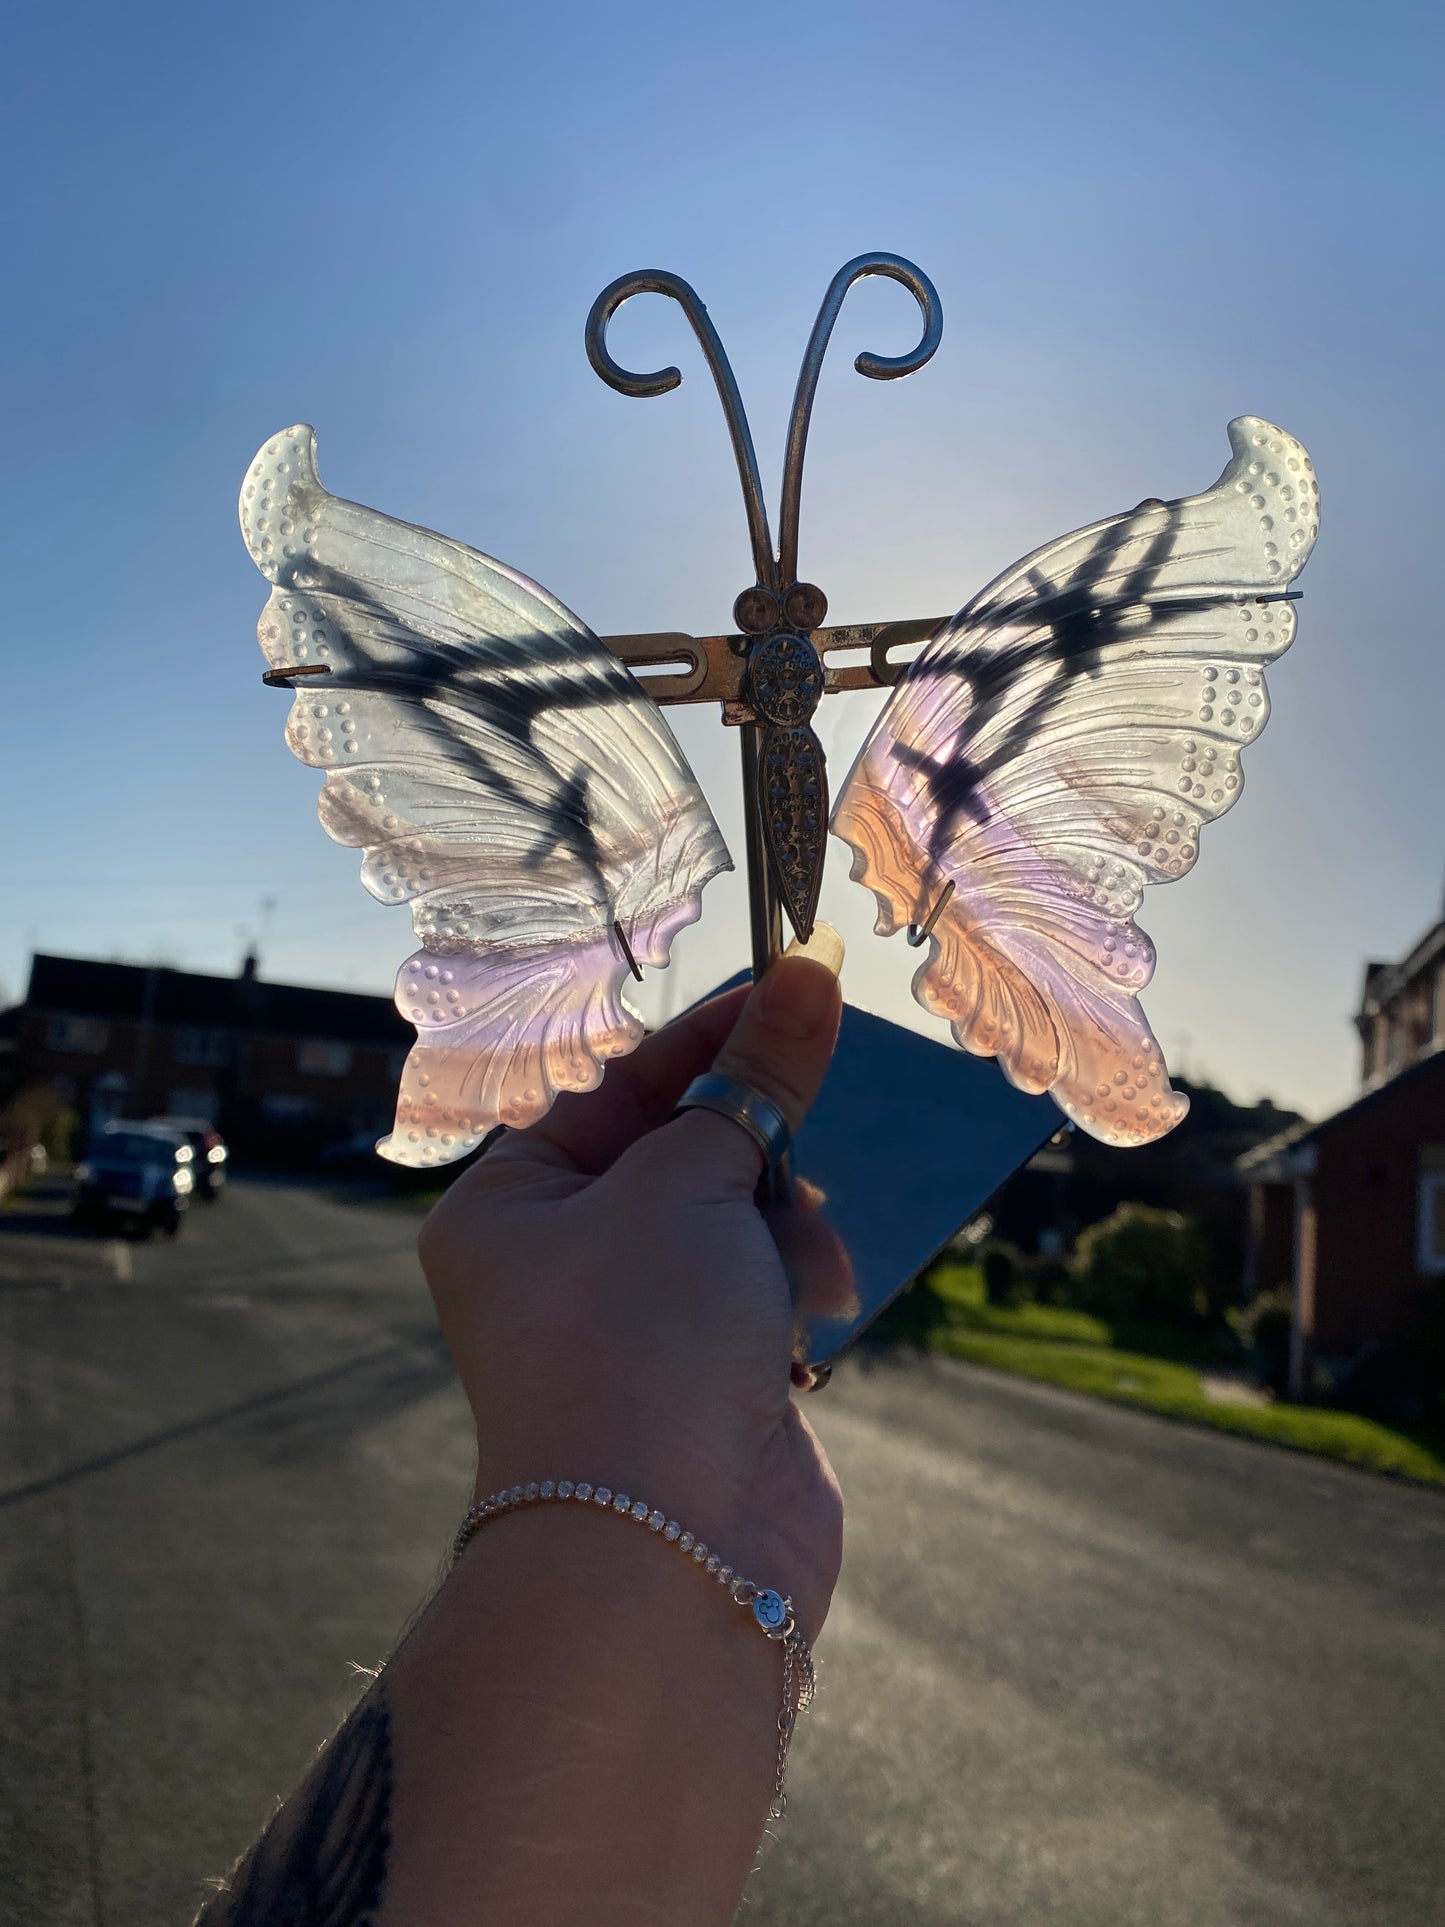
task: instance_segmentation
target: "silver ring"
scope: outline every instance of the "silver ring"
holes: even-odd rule
[[[791,1142],[791,1132],[783,1113],[773,1101],[742,1080],[723,1073],[709,1072],[694,1079],[678,1102],[674,1116],[690,1108],[702,1108],[726,1117],[743,1128],[763,1152],[766,1169],[773,1170],[786,1154]]]

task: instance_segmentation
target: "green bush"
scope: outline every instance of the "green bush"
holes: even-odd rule
[[[982,1277],[985,1301],[995,1308],[1039,1304],[1068,1306],[1075,1302],[1067,1266],[1057,1257],[1026,1253],[1007,1241],[995,1239],[984,1245],[978,1254],[977,1264]]]
[[[1227,1315],[1229,1323],[1248,1355],[1251,1370],[1258,1379],[1281,1397],[1285,1395],[1288,1385],[1293,1293],[1288,1286],[1258,1293],[1247,1305],[1230,1311]]]
[[[1101,1222],[1086,1229],[1076,1241],[1069,1267],[1075,1303],[1101,1317],[1141,1322],[1192,1324],[1208,1313],[1209,1250],[1198,1227],[1182,1214],[1126,1202]]]

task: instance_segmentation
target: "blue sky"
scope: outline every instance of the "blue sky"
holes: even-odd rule
[[[278,426],[311,420],[331,489],[470,541],[540,579],[597,629],[718,629],[749,574],[746,536],[717,404],[679,316],[661,301],[632,303],[613,328],[620,359],[683,366],[682,390],[646,404],[611,394],[585,364],[581,325],[597,289],[630,268],[671,267],[698,287],[733,357],[771,489],[801,345],[830,273],[853,253],[882,247],[915,258],[940,288],[947,326],[936,361],[905,384],[859,382],[852,354],[912,345],[913,304],[884,282],[854,291],[820,387],[804,502],[801,563],[842,620],[945,613],[1036,543],[1140,499],[1203,488],[1223,466],[1229,417],[1261,412],[1304,439],[1320,470],[1325,515],[1295,648],[1272,675],[1275,710],[1239,809],[1209,834],[1196,873],[1145,902],[1161,963],[1146,1007],[1176,1067],[1318,1111],[1349,1094],[1356,1067],[1348,1022],[1365,956],[1398,954],[1437,913],[1445,871],[1445,690],[1435,496],[1442,427],[1442,14],[1423,6],[852,5],[313,5],[288,11],[143,4],[14,11],[0,55],[6,266],[4,396],[5,683],[0,706],[0,782],[9,882],[0,905],[0,987],[19,993],[31,946],[231,970],[268,896],[267,975],[384,990],[411,945],[406,915],[373,905],[312,815],[316,781],[282,747],[285,698],[261,688],[253,628],[265,591],[238,539],[233,499],[249,455]],[[738,890],[724,881],[682,947],[674,998],[742,961]],[[681,732],[732,841],[733,740],[695,711]],[[845,916],[861,989],[906,985],[913,956],[866,939],[866,900]],[[829,718],[838,757],[862,715]]]

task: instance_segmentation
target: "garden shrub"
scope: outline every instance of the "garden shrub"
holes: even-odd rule
[[[1293,1295],[1290,1287],[1282,1286],[1258,1293],[1247,1305],[1229,1312],[1228,1321],[1246,1352],[1252,1374],[1264,1385],[1282,1397],[1287,1394]]]
[[[1197,1322],[1208,1313],[1209,1249],[1197,1225],[1182,1214],[1134,1203],[1124,1203],[1103,1221],[1087,1228],[1076,1241],[1069,1265],[1074,1300],[1080,1307],[1107,1319],[1180,1324]]]

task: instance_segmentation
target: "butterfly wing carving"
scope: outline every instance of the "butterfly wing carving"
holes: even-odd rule
[[[559,1091],[594,1087],[607,1059],[634,1048],[643,1028],[620,994],[630,963],[665,966],[675,933],[698,917],[703,886],[731,863],[716,823],[674,737],[636,680],[584,625],[536,583],[464,545],[328,494],[316,473],[314,433],[302,424],[273,437],[257,455],[244,480],[239,512],[248,550],[273,587],[257,630],[269,666],[327,669],[298,683],[286,738],[297,758],[326,772],[318,812],[333,839],[363,849],[362,882],[383,903],[409,903],[422,948],[400,968],[395,1001],[419,1034],[403,1070],[394,1129],[377,1149],[401,1165],[436,1166],[464,1155],[498,1122],[520,1127],[543,1115]]]
[[[932,638],[887,702],[841,794],[831,827],[854,848],[853,875],[876,894],[880,934],[924,925],[942,900],[913,993],[972,1053],[994,1056],[1020,1089],[1051,1093],[1072,1121],[1107,1144],[1139,1144],[1160,1136],[1184,1116],[1188,1099],[1171,1088],[1160,1048],[1137,1002],[1155,967],[1154,947],[1132,919],[1146,885],[1179,878],[1195,863],[1201,829],[1234,804],[1242,787],[1241,752],[1268,718],[1264,666],[1290,645],[1296,622],[1287,589],[1307,561],[1318,530],[1319,490],[1306,450],[1280,428],[1245,416],[1229,424],[1232,458],[1213,488],[1178,502],[1148,502],[1045,546],[999,577]]]

